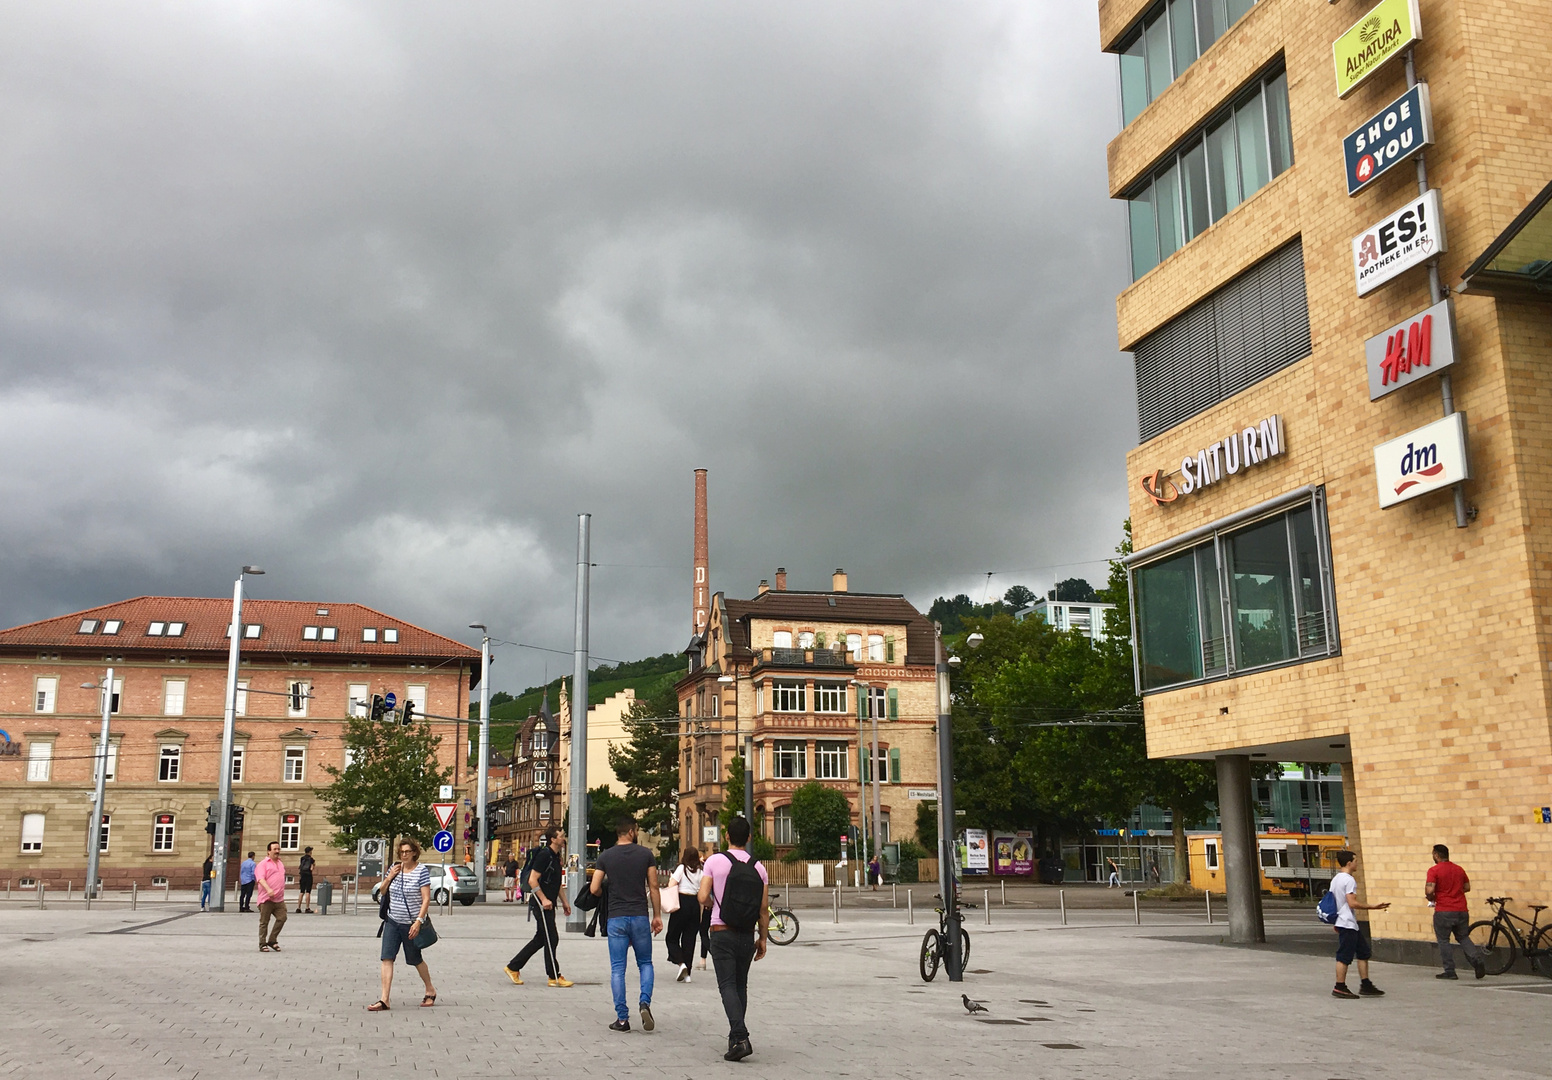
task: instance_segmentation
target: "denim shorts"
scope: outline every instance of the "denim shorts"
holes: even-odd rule
[[[1336,962],[1344,964],[1350,963],[1355,959],[1367,961],[1371,958],[1372,952],[1370,943],[1361,930],[1342,927],[1337,927],[1338,943]]]
[[[385,919],[383,923],[380,959],[384,961],[394,961],[398,955],[401,945],[406,963],[414,968],[422,963],[422,952],[410,940],[410,925],[400,924],[391,919]]]

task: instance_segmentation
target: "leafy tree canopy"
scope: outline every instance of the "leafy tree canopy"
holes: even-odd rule
[[[618,839],[615,823],[621,815],[630,812],[627,800],[613,793],[608,785],[600,785],[589,790],[589,805],[587,838],[588,844],[598,844],[600,852],[614,846]]]
[[[1016,613],[1034,602],[1039,597],[1032,590],[1023,585],[1014,585],[1004,592],[1003,603],[1010,612]]]
[[[392,844],[402,837],[412,837],[426,847],[438,826],[431,804],[438,800],[440,786],[452,782],[452,768],[439,766],[437,753],[441,740],[424,719],[406,728],[394,723],[374,722],[366,717],[353,717],[347,721],[344,737],[348,766],[343,769],[330,765],[322,767],[333,783],[314,791],[327,810],[327,819],[336,829],[330,845],[346,851],[354,850],[358,838],[383,837]]]
[[[626,807],[636,816],[643,830],[656,833],[668,844],[676,843],[678,816],[677,809],[679,784],[677,698],[671,685],[651,697],[637,699],[622,718],[628,737],[626,743],[609,745],[608,759],[615,776],[626,787]]]
[[[839,859],[840,854],[840,837],[846,834],[851,824],[851,810],[846,797],[839,791],[816,782],[811,782],[792,793],[791,810],[794,830],[797,834],[797,851],[802,859],[825,860]]]
[[[1070,578],[1059,582],[1054,587],[1056,594],[1055,599],[1059,601],[1084,602],[1093,602],[1099,600],[1099,596],[1087,580],[1080,578]]]

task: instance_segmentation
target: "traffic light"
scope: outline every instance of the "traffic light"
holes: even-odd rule
[[[205,830],[207,834],[214,835],[220,820],[220,812],[221,804],[218,799],[214,799],[209,802],[207,809],[207,819]]]
[[[230,804],[228,812],[228,835],[235,835],[243,832],[245,813],[244,808],[235,804]]]
[[[373,695],[370,708],[370,720],[373,722],[382,722],[386,710],[386,705],[381,695]]]
[[[407,699],[404,703],[402,709],[401,726],[411,726],[413,719],[414,705],[413,701]]]

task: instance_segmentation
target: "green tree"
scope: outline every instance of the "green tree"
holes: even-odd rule
[[[1059,601],[1088,602],[1097,601],[1099,598],[1091,584],[1087,580],[1079,578],[1069,578],[1057,583],[1054,588],[1056,593],[1055,599]]]
[[[614,846],[618,838],[616,823],[620,816],[631,812],[628,800],[615,794],[608,785],[601,785],[589,790],[588,844],[598,844],[600,852]]]
[[[797,850],[801,858],[817,860],[839,859],[840,854],[840,837],[847,832],[851,824],[851,810],[846,797],[839,791],[816,782],[810,782],[793,793],[791,800],[791,811],[794,830],[797,834]]]
[[[344,770],[328,764],[322,768],[333,782],[314,792],[327,809],[327,819],[336,829],[330,844],[342,850],[353,851],[359,838],[383,837],[391,844],[408,836],[427,846],[438,825],[431,804],[438,800],[440,786],[452,782],[452,768],[439,766],[437,751],[442,740],[423,719],[407,727],[389,722],[374,722],[365,717],[351,717],[343,734],[348,765]]]
[[[1022,585],[1014,585],[1005,592],[1003,602],[1010,612],[1016,613],[1034,602],[1038,597],[1031,589]]]
[[[625,786],[628,810],[636,815],[643,830],[656,833],[670,846],[676,842],[678,818],[679,763],[678,758],[678,704],[674,689],[670,686],[655,696],[635,700],[622,719],[628,737],[626,743],[609,745],[608,759],[615,776]]]
[[[938,823],[936,802],[921,801],[917,803],[916,816],[916,829],[918,841],[932,856],[936,855],[938,843]]]
[[[736,755],[729,760],[727,767],[727,779],[724,789],[723,803],[718,816],[719,823],[725,837],[728,826],[734,817],[742,816],[744,807],[746,775],[742,755]]]

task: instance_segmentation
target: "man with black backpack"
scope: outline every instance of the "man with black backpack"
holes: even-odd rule
[[[538,927],[534,937],[503,969],[514,984],[522,985],[521,968],[537,952],[542,951],[549,987],[569,987],[574,984],[561,974],[557,957],[558,937],[555,919],[555,905],[559,901],[568,917],[572,908],[564,892],[560,850],[564,843],[564,834],[559,826],[549,825],[541,834],[541,843],[530,852],[526,875],[531,912],[537,919]]]
[[[726,1061],[740,1061],[753,1053],[745,1021],[748,1003],[748,976],[751,963],[764,957],[767,950],[769,907],[768,875],[766,869],[746,851],[752,829],[746,817],[733,817],[727,828],[729,851],[715,853],[707,859],[698,897],[703,908],[711,901],[710,951],[724,1008],[730,1024]]]

